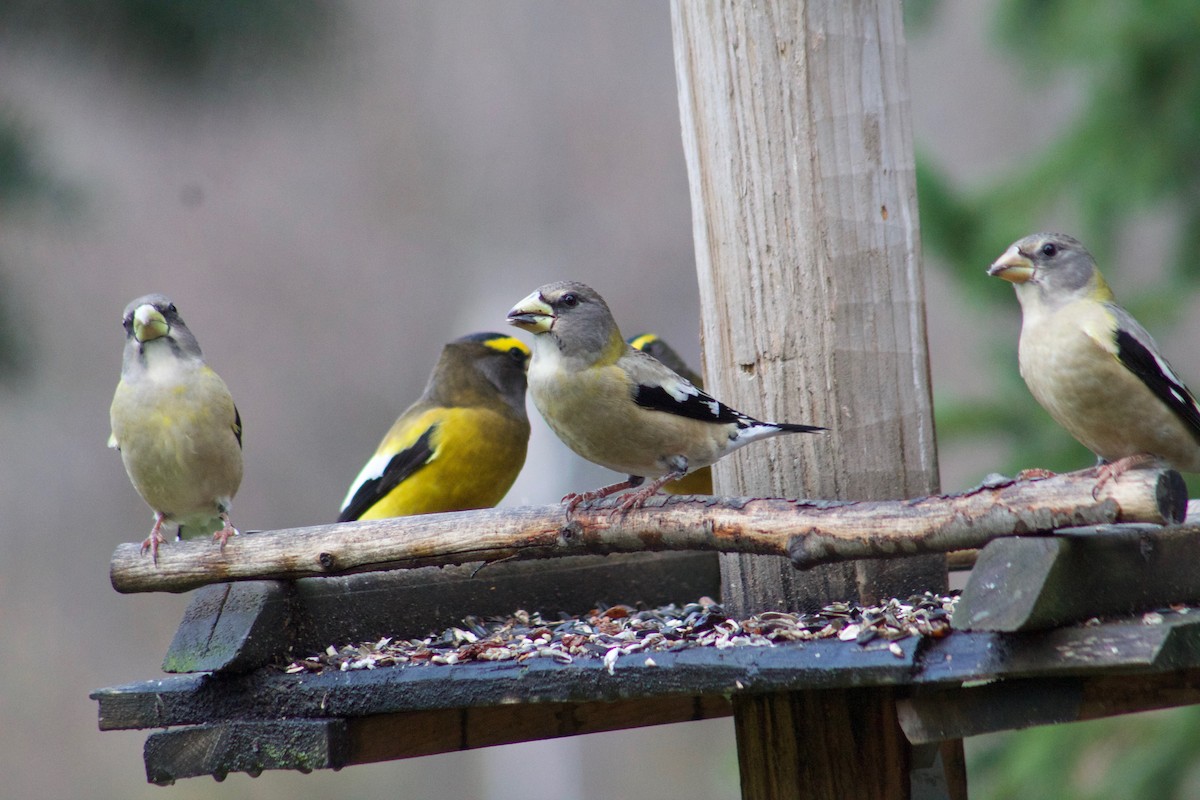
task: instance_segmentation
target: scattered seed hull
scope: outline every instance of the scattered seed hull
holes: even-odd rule
[[[329,646],[324,652],[282,666],[288,673],[358,670],[397,665],[450,665],[479,661],[524,661],[534,658],[551,658],[566,664],[580,658],[600,658],[612,672],[618,657],[643,651],[651,665],[651,653],[697,648],[769,647],[777,643],[835,638],[864,645],[877,640],[893,642],[913,636],[941,637],[950,632],[950,618],[958,597],[927,592],[904,600],[891,599],[873,607],[834,602],[814,613],[767,611],[741,621],[730,617],[718,603],[706,597],[682,606],[673,604],[646,610],[620,604],[593,610],[585,616],[548,619],[543,614],[518,611],[506,618],[465,617],[461,625],[421,639],[383,639],[373,642]]]

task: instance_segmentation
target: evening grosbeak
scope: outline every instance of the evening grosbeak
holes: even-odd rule
[[[524,464],[530,430],[525,404],[526,373],[530,352],[525,344],[511,336],[495,333],[476,333],[446,344],[420,398],[400,415],[351,486],[342,505],[338,522],[493,507],[504,497]]]
[[[170,299],[160,294],[150,294],[130,302],[122,316],[126,337],[121,375],[110,409],[111,435],[107,444],[118,449],[133,486],[154,512],[154,525],[141,550],[150,550],[156,563],[159,545],[164,542],[163,527],[174,527],[178,538],[212,535],[222,546],[236,532],[229,519],[230,504],[240,485],[243,472],[241,419],[226,384],[204,361],[200,347]]]
[[[822,431],[815,426],[761,422],[716,401],[656,359],[630,346],[622,337],[606,303],[592,288],[577,282],[559,282],[543,286],[518,303],[508,314],[508,322],[534,334],[533,354],[529,372],[529,390],[536,407],[559,438],[580,456],[607,468],[628,474],[630,479],[597,490],[565,497],[568,515],[581,503],[634,487],[642,487],[626,496],[618,510],[636,508],[666,483],[707,465],[751,442],[787,433]],[[646,477],[655,479],[642,486]]]
[[[678,353],[656,334],[646,333],[631,338],[627,341],[632,347],[652,356],[699,389],[703,389],[703,382],[700,376],[690,368]],[[704,467],[688,473],[681,478],[664,484],[662,488],[667,493],[685,495],[691,494],[708,495],[713,494],[712,473],[710,467]]]
[[[1020,372],[1032,394],[1053,418],[1101,460],[1099,486],[1136,466],[1160,460],[1181,471],[1200,472],[1200,411],[1193,396],[1160,353],[1151,335],[1115,299],[1089,252],[1078,240],[1060,233],[1037,233],[1014,242],[987,272],[1013,283],[1023,313],[1018,356]]]

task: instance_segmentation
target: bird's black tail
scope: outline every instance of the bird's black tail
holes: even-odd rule
[[[783,423],[771,423],[783,432],[794,433],[813,433],[828,430],[823,427],[799,424]]]

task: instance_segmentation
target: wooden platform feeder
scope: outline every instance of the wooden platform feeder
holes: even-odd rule
[[[962,736],[1200,702],[1200,614],[1184,613],[1200,600],[1199,529],[1185,524],[1183,482],[1173,471],[1131,471],[1092,496],[1095,478],[1086,472],[1036,481],[991,480],[964,495],[939,498],[901,12],[899,3],[675,2],[671,8],[684,147],[691,186],[707,386],[715,396],[760,417],[824,424],[829,433],[756,443],[714,466],[718,499],[674,499],[611,518],[604,507],[582,510],[568,525],[560,507],[496,510],[236,536],[223,551],[203,541],[165,545],[156,566],[129,544],[113,555],[112,582],[120,591],[197,591],[163,663],[169,677],[95,691],[102,730],[151,729],[143,758],[151,782],[240,771],[321,769],[537,739],[733,715],[744,798],[966,798]],[[864,603],[947,587],[946,552],[981,547],[947,636],[860,643],[838,639],[589,658],[287,673],[276,665],[346,643],[426,635],[473,615],[508,615],[517,609],[578,613],[602,603],[657,604],[717,597],[729,614],[814,609],[834,600]]]
[[[1093,500],[1094,477],[1085,473],[1032,482],[996,480],[960,496],[820,506],[829,523],[815,523],[802,503],[793,515],[774,507],[770,532],[746,509],[776,501],[683,498],[613,519],[602,508],[582,512],[567,526],[560,507],[454,514],[248,535],[231,540],[224,554],[204,541],[163,547],[159,567],[149,570],[136,545],[121,546],[113,557],[113,582],[128,592],[191,586],[206,568],[212,577],[196,594],[163,663],[171,677],[96,691],[102,729],[166,728],[149,736],[144,754],[148,779],[155,782],[240,771],[329,768],[521,741],[725,716],[765,698],[783,695],[798,722],[820,708],[840,708],[847,737],[857,729],[849,717],[869,714],[877,725],[894,729],[904,760],[875,771],[881,797],[966,797],[956,740],[972,734],[1111,715],[1200,701],[1200,613],[1144,613],[1200,601],[1200,575],[1191,566],[1200,554],[1200,529],[1175,523],[1185,515],[1182,479],[1172,471],[1139,471],[1125,475]],[[702,545],[671,518],[690,518],[698,530],[725,530],[709,544],[722,549],[807,552],[806,538],[825,543],[824,561],[850,557],[873,541],[880,550],[893,546],[876,528],[900,528],[931,516],[957,519],[915,552],[931,552],[968,545],[983,546],[957,607],[950,636],[859,643],[834,639],[761,647],[705,648],[559,662],[553,659],[287,674],[279,666],[335,643],[416,637],[457,624],[467,615],[504,615],[514,610],[583,611],[606,599],[632,598],[653,606],[720,592],[719,568],[712,552],[667,552],[537,559],[636,539],[658,517],[658,548]],[[496,532],[507,519],[513,530],[482,539],[512,561],[281,580],[338,562],[320,544],[356,550],[359,538],[369,538],[385,564],[474,559],[453,544],[476,526]],[[804,761],[805,787],[825,779],[835,793],[847,764]],[[1096,524],[1049,533],[1025,523],[1033,518]],[[548,523],[574,532],[556,544],[529,544]],[[238,566],[237,582],[211,583],[231,576],[210,568],[215,560]],[[829,754],[853,752],[859,741],[842,740],[825,749]]]

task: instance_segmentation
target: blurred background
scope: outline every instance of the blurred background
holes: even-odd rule
[[[117,595],[108,584],[108,560],[117,543],[144,538],[152,519],[105,442],[123,338],[119,315],[129,299],[152,290],[169,293],[237,399],[245,425],[246,477],[232,514],[240,528],[278,528],[332,521],[346,488],[398,412],[418,395],[442,343],[468,331],[503,329],[506,309],[542,282],[583,278],[608,298],[626,335],[654,329],[697,365],[698,303],[667,4],[214,0],[196,4],[134,0],[8,0],[0,5],[0,669],[0,795],[7,797],[287,797],[666,798],[737,798],[733,723],[723,720],[536,743],[312,774],[187,780],[165,790],[144,783],[140,732],[99,734],[90,689],[154,677],[188,597]],[[1200,233],[1200,7],[1189,0],[1097,5],[1083,0],[925,0],[905,6],[943,489],[965,489],[991,471],[1087,466],[1092,458],[1049,421],[1022,386],[1014,363],[1019,311],[1010,286],[984,277],[985,267],[1015,238],[1041,228],[1074,232],[1090,245],[1119,296],[1157,336],[1183,376],[1200,383],[1194,296]],[[1186,709],[969,740],[973,798],[1182,798],[1200,795],[1200,713]],[[569,454],[535,415],[528,466],[505,504],[546,503],[613,477]]]

